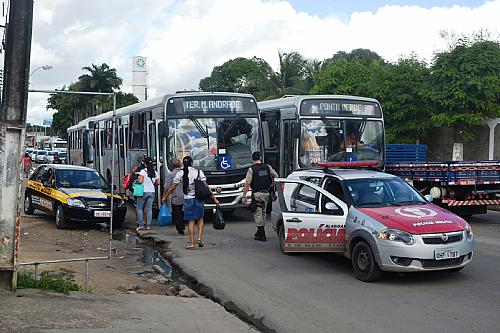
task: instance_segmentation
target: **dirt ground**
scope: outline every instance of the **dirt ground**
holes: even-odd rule
[[[165,295],[174,295],[173,286],[168,284],[164,278],[162,282],[155,281],[160,276],[145,262],[148,256],[146,251],[152,252],[153,248],[145,249],[136,243],[135,232],[119,230],[114,232],[114,237],[122,240],[114,240],[112,244],[113,251],[111,260],[98,260],[89,262],[89,288],[91,292],[104,294],[127,293],[139,293]],[[108,256],[108,231],[99,226],[91,227],[81,227],[73,229],[63,230],[56,229],[53,216],[35,210],[34,216],[22,215],[20,249],[18,259],[19,263],[32,261],[87,257],[95,257]],[[73,271],[78,282],[83,288],[85,262],[80,262],[67,263],[39,265],[39,271],[65,269]],[[24,266],[19,269],[34,271],[34,266]]]

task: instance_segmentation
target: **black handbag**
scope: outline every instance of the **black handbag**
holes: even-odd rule
[[[196,179],[194,180],[195,186],[195,198],[204,201],[208,199],[212,196],[211,192],[208,187],[204,184],[204,182],[200,180],[200,172],[198,169],[198,175]]]
[[[217,207],[215,214],[214,213],[215,217],[213,224],[213,228],[217,230],[223,230],[225,227],[225,223],[222,210],[218,208]]]

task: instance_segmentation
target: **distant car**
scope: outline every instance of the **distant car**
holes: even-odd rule
[[[445,270],[457,272],[472,261],[474,238],[470,225],[460,217],[429,202],[429,198],[423,196],[400,178],[386,173],[368,170],[320,168],[293,172],[287,179],[276,179],[278,196],[278,200],[273,202],[271,217],[273,228],[277,231],[282,252],[339,252],[351,260],[355,276],[361,281],[374,281],[380,278],[383,271],[407,272]]]
[[[67,163],[67,152],[59,152],[59,157],[64,165],[65,164]]]
[[[35,162],[40,163],[45,163],[47,162],[47,158],[48,152],[45,150],[38,150],[35,157]]]
[[[35,161],[36,156],[39,150],[37,149],[33,149],[30,154],[31,160],[34,161]]]
[[[25,153],[28,153],[31,157],[31,153],[32,153],[34,149],[32,148],[26,148],[25,151]]]
[[[98,172],[90,168],[68,165],[53,165],[41,164],[30,177],[25,191],[24,212],[29,215],[33,214],[36,209],[55,215],[56,228],[67,228],[72,223],[86,224],[103,223],[109,223],[111,214],[111,201],[110,186]],[[127,210],[123,198],[115,193],[113,203],[113,226],[118,228],[122,226]]]
[[[54,162],[54,156],[59,153],[56,151],[48,151],[46,159],[46,163],[51,164]]]

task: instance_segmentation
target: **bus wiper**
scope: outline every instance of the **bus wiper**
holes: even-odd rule
[[[338,137],[340,137],[340,133],[339,132],[334,126],[328,118],[325,117],[327,116],[322,115],[321,118],[322,121],[326,126],[329,129]]]
[[[199,131],[203,138],[207,139],[209,138],[208,131],[204,129],[200,122],[195,118],[193,117],[195,116],[190,115],[189,118],[194,124],[198,131]]]
[[[236,116],[233,120],[229,125],[229,126],[224,132],[223,134],[225,138],[236,124],[237,121],[239,120],[240,116],[239,114],[236,114]]]

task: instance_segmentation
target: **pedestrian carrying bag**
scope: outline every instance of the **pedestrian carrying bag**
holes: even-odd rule
[[[204,182],[200,180],[200,172],[198,169],[198,174],[196,179],[194,180],[195,186],[195,198],[201,200],[205,201],[211,197],[211,193],[207,186],[205,186]]]
[[[132,174],[128,174],[122,177],[122,188],[125,189],[125,190],[130,188],[130,184],[132,181]]]
[[[159,227],[167,226],[172,224],[172,216],[170,211],[169,210],[167,205],[166,204],[162,204],[159,212],[158,219],[157,223]]]
[[[144,184],[136,182],[133,185],[133,196],[140,197],[142,197],[144,194]]]
[[[213,223],[213,228],[217,230],[223,230],[225,227],[225,223],[222,210],[218,208],[217,207],[215,214],[215,219]]]

